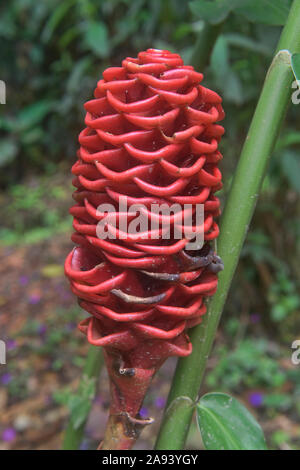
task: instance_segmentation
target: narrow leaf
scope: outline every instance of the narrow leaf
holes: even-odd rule
[[[226,19],[231,9],[227,1],[223,0],[214,1],[200,0],[195,0],[197,1],[190,2],[189,6],[193,14],[199,17],[203,20],[208,22],[212,24],[216,24],[220,23]]]
[[[250,21],[255,23],[259,23],[271,25],[284,25],[287,19],[289,11],[289,0],[244,0],[241,6],[235,9],[236,13],[242,14],[244,16]]]
[[[68,1],[61,2],[61,4],[54,8],[52,14],[48,20],[42,32],[41,38],[44,43],[48,42],[54,34],[55,30],[63,20],[75,2],[74,0],[66,0]]]
[[[8,164],[12,162],[16,156],[18,148],[16,143],[13,140],[9,139],[3,139],[0,143],[0,167],[1,167]]]
[[[29,105],[21,110],[18,116],[16,127],[18,131],[24,131],[24,130],[35,126],[45,118],[48,113],[53,109],[54,105],[54,101],[47,100],[41,100]]]
[[[300,171],[300,162],[298,153],[291,151],[285,151],[280,161],[282,169],[291,187],[299,193],[300,193],[300,181],[299,177]]]
[[[299,85],[300,83],[300,54],[293,54],[291,60],[292,69],[295,77],[298,82]]]
[[[110,50],[108,38],[107,29],[104,23],[100,22],[89,22],[87,29],[85,33],[85,42],[88,48],[94,52],[98,57],[102,58],[106,58],[109,54],[109,50]]]
[[[277,151],[282,149],[288,147],[295,145],[300,144],[300,132],[294,131],[295,130],[291,130],[286,133],[279,139],[278,140],[275,149]]]

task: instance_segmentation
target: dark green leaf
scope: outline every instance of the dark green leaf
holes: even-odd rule
[[[295,130],[291,130],[287,132],[279,139],[278,139],[275,150],[277,151],[279,150],[293,145],[300,144],[300,132],[294,131]]]
[[[239,105],[244,102],[244,94],[241,81],[239,77],[230,66],[228,42],[224,34],[217,39],[211,58],[211,67],[216,80],[217,85],[226,101]]]
[[[28,130],[26,130],[22,133],[21,138],[22,144],[27,145],[33,144],[33,143],[41,141],[44,135],[44,130],[40,127],[33,127]]]
[[[280,161],[281,163],[282,169],[286,177],[290,184],[290,186],[300,193],[300,181],[299,177],[300,171],[300,163],[299,156],[296,152],[290,151],[285,151]]]
[[[203,20],[208,22],[212,24],[216,24],[220,23],[226,19],[231,9],[229,1],[223,0],[208,1],[206,0],[196,0],[189,4],[192,13]]]
[[[19,114],[17,122],[17,130],[24,130],[34,126],[40,122],[52,109],[54,102],[46,100],[43,100],[29,105],[22,110]]]
[[[265,440],[260,426],[246,408],[236,399],[226,394],[220,393],[209,393],[201,398],[197,405],[197,419],[204,445],[207,450],[266,450]]]
[[[227,41],[224,35],[221,35],[217,40],[211,56],[211,66],[213,71],[215,75],[220,77],[223,79],[224,75],[228,72],[230,68],[229,59],[229,50]]]
[[[264,398],[264,403],[267,407],[274,408],[281,410],[286,410],[290,408],[293,402],[292,398],[290,395],[282,393],[271,393],[273,394],[265,395]]]
[[[235,10],[235,9],[248,2],[248,0],[215,0],[211,1],[207,0],[195,0],[189,4],[190,8],[192,12],[203,20],[211,24],[218,24],[222,22],[226,19],[230,12]]]
[[[76,92],[79,88],[80,90],[80,83],[84,76],[88,68],[92,63],[92,61],[91,57],[87,56],[86,56],[75,63],[67,83],[66,87],[69,92],[77,93]]]
[[[298,82],[299,85],[300,83],[300,54],[293,54],[291,60],[292,67],[293,71],[295,77]]]
[[[1,167],[11,162],[16,157],[18,148],[16,144],[13,140],[9,139],[2,139],[0,143],[0,167]]]
[[[87,376],[83,376],[79,386],[78,393],[76,394],[72,394],[69,389],[65,389],[54,394],[54,397],[57,402],[66,405],[70,411],[71,417],[72,422],[75,429],[78,429],[85,421],[90,411],[93,397],[94,397],[96,384],[94,378],[88,378]]]
[[[244,0],[242,5],[234,10],[235,12],[241,14],[246,17],[250,21],[256,23],[261,23],[271,25],[284,25],[287,19],[289,11],[289,2],[286,0]]]
[[[107,29],[103,22],[89,22],[85,34],[85,42],[88,48],[94,52],[98,57],[102,58],[106,58],[109,54],[110,49],[109,45]]]
[[[271,55],[273,51],[271,47],[269,47],[260,41],[251,38],[238,33],[229,33],[225,35],[228,44],[237,47],[247,50],[267,56]]]
[[[44,28],[42,33],[41,38],[44,43],[47,43],[51,38],[55,30],[58,26],[63,20],[63,19],[67,14],[69,10],[73,5],[75,2],[75,0],[66,0],[59,5],[54,9],[52,14],[49,18]]]
[[[242,83],[237,73],[236,73],[232,70],[230,70],[223,85],[223,91],[224,99],[233,103],[237,105],[241,105],[244,102],[245,98],[245,94],[244,92]]]

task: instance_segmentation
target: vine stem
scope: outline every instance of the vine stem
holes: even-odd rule
[[[89,349],[85,365],[81,379],[81,384],[88,380],[94,379],[95,383],[94,389],[96,394],[96,388],[98,379],[104,362],[102,348],[93,346],[90,346]],[[81,443],[84,433],[86,422],[87,421],[90,409],[87,408],[86,413],[80,426],[76,427],[74,424],[74,418],[71,411],[64,437],[63,446],[63,450],[77,450]],[[92,406],[92,399],[91,404]]]
[[[212,347],[223,308],[238,261],[242,246],[254,211],[269,159],[281,127],[291,95],[291,86],[293,79],[293,75],[290,62],[291,54],[300,52],[300,0],[294,0],[288,18],[286,25],[283,29],[274,59],[269,69],[239,161],[222,219],[220,236],[218,242],[218,254],[223,260],[225,268],[220,274],[218,290],[210,303],[202,324],[196,327],[191,331],[190,335],[193,346],[193,353],[185,359],[179,359],[167,403],[167,407],[156,444],[156,449],[173,450],[184,448],[192,417],[195,403],[203,379],[208,357]]]

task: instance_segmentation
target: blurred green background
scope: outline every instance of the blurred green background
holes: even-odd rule
[[[263,82],[291,3],[287,0],[243,0],[239,1],[125,0],[96,1],[86,0],[14,0],[0,7],[0,79],[7,83],[6,105],[0,105],[0,267],[2,282],[0,293],[0,337],[9,343],[7,366],[0,366],[0,448],[58,448],[67,412],[63,405],[76,387],[86,352],[85,340],[74,330],[75,323],[83,316],[69,292],[62,270],[63,259],[70,248],[71,218],[67,215],[71,200],[71,177],[69,170],[75,160],[78,134],[84,124],[83,102],[91,98],[97,81],[107,66],[120,64],[123,59],[149,47],[169,49],[182,55],[186,63],[200,64],[204,50],[212,50],[208,63],[203,69],[205,76],[203,83],[221,94],[224,100],[226,133],[221,143],[224,188],[220,196],[224,202]],[[299,251],[299,191],[300,105],[291,105],[273,156],[225,310],[214,353],[209,363],[205,390],[221,390],[239,397],[256,416],[266,432],[270,448],[300,449],[300,367],[291,364],[292,342],[300,338]],[[144,414],[157,417],[157,424],[145,432],[139,445],[143,448],[151,448],[170,380],[170,366],[157,376],[154,389],[146,400]],[[103,422],[108,403],[107,383],[102,380],[94,407],[95,415]],[[91,418],[82,449],[101,437],[102,429]],[[199,435],[193,425],[188,442],[189,448],[200,448]],[[201,41],[204,28],[208,28],[214,41]]]

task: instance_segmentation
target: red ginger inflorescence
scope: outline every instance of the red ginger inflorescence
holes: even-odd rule
[[[217,273],[223,265],[211,246],[219,231],[215,218],[219,215],[219,199],[213,194],[221,188],[221,173],[217,166],[222,157],[217,147],[225,129],[216,123],[224,118],[220,96],[200,84],[204,76],[189,66],[185,66],[180,56],[166,51],[149,49],[123,61],[122,66],[105,69],[94,93],[95,98],[85,104],[86,113],[86,127],[79,135],[78,159],[73,168],[76,203],[71,210],[75,232],[72,237],[76,246],[66,259],[65,270],[80,306],[92,315],[80,323],[79,328],[85,334],[91,344],[103,347],[111,383],[112,400],[109,444],[103,444],[108,449],[120,423],[125,419],[123,442],[115,445],[119,448],[129,448],[136,437],[137,429],[144,424],[138,414],[147,388],[154,374],[168,356],[188,356],[192,349],[186,330],[200,323],[206,309],[204,298],[213,295],[217,288]],[[144,216],[151,218],[151,204],[180,204],[183,215],[185,203],[194,211],[197,204],[204,204],[204,221],[202,227],[205,243],[202,249],[189,252],[186,247],[189,240],[176,238],[164,239],[162,227],[163,215],[157,215],[159,229],[134,234],[119,227],[125,216],[131,221],[132,215],[120,212],[120,201],[126,201],[128,208],[133,204],[144,204]],[[107,229],[115,238],[97,238],[96,226],[107,214],[96,209],[102,204],[111,204],[116,214],[116,224],[107,224]],[[171,227],[178,223],[177,215],[168,217]]]

